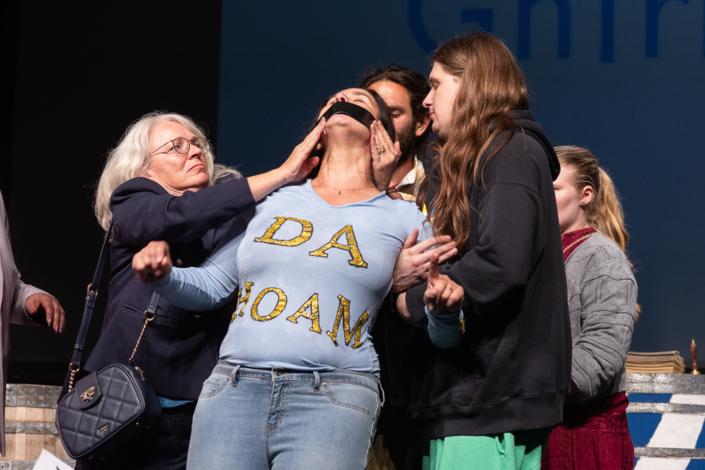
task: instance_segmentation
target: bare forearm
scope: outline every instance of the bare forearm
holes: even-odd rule
[[[248,177],[247,180],[254,199],[255,201],[259,201],[275,190],[290,182],[285,171],[279,168],[256,175]]]

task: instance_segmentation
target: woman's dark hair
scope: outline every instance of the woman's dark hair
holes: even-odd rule
[[[409,94],[413,116],[415,121],[420,121],[424,119],[428,116],[429,112],[423,105],[423,100],[431,89],[426,78],[415,70],[394,64],[386,67],[375,69],[368,72],[362,78],[360,83],[361,87],[366,88],[379,81],[387,81],[395,83],[405,88]]]
[[[379,111],[379,120],[382,124],[392,141],[396,141],[396,133],[391,115],[390,109],[385,102],[378,93],[373,90],[365,89],[366,91],[370,93],[375,100]]]

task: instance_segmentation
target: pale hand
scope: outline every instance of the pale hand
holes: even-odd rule
[[[401,153],[400,145],[399,141],[393,142],[382,124],[379,120],[375,120],[370,127],[370,146],[372,158],[373,174],[376,187],[382,191],[387,190],[392,175],[397,166]]]
[[[170,254],[168,243],[163,241],[152,241],[132,257],[132,269],[142,281],[147,282],[155,281],[163,278],[169,275],[173,266]]]
[[[400,293],[426,280],[431,266],[431,260],[434,253],[438,255],[438,263],[443,263],[457,254],[457,244],[447,235],[432,237],[417,244],[418,234],[418,229],[414,229],[404,242],[403,246],[395,265],[393,276],[393,293]]]
[[[460,309],[464,296],[464,291],[462,287],[447,276],[439,273],[438,266],[438,255],[434,253],[431,260],[431,264],[427,280],[427,287],[424,293],[424,302],[428,309],[434,313],[452,312],[456,312]]]
[[[326,123],[326,119],[322,118],[317,124],[309,133],[293,150],[285,162],[279,168],[283,172],[286,183],[298,181],[307,176],[320,161],[319,157],[311,157],[311,154],[317,146],[324,131]]]

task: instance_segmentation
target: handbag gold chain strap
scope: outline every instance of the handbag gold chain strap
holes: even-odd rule
[[[70,375],[68,383],[68,392],[72,392],[74,385],[75,377],[77,373],[80,369],[77,365],[73,363],[69,365],[70,373]]]
[[[148,309],[145,313],[144,323],[134,347],[128,360],[129,364],[139,371],[144,380],[144,375],[142,369],[139,367],[134,365],[134,358],[140,346],[144,336],[147,327],[152,320],[153,320],[156,314]]]
[[[142,328],[131,353],[128,360],[129,364],[137,370],[144,380],[144,374],[141,368],[135,365],[134,364],[134,358],[141,344],[148,325],[153,321],[156,315],[156,309],[159,298],[159,294],[155,292],[152,296],[149,307],[144,311],[144,320]],[[68,391],[73,391],[76,375],[81,368],[76,364],[72,363],[69,365],[70,373],[68,384]],[[91,285],[89,285],[87,289],[91,290]]]

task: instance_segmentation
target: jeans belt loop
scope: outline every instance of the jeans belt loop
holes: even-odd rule
[[[381,381],[378,381],[379,394],[381,401],[380,406],[380,410],[384,405],[386,400],[384,388],[383,387]]]
[[[319,391],[321,383],[321,380],[320,375],[318,371],[313,371],[314,380],[314,384],[313,385],[314,391]]]
[[[230,379],[233,386],[237,386],[237,377],[241,364],[240,366],[239,364],[234,366],[230,374]]]

